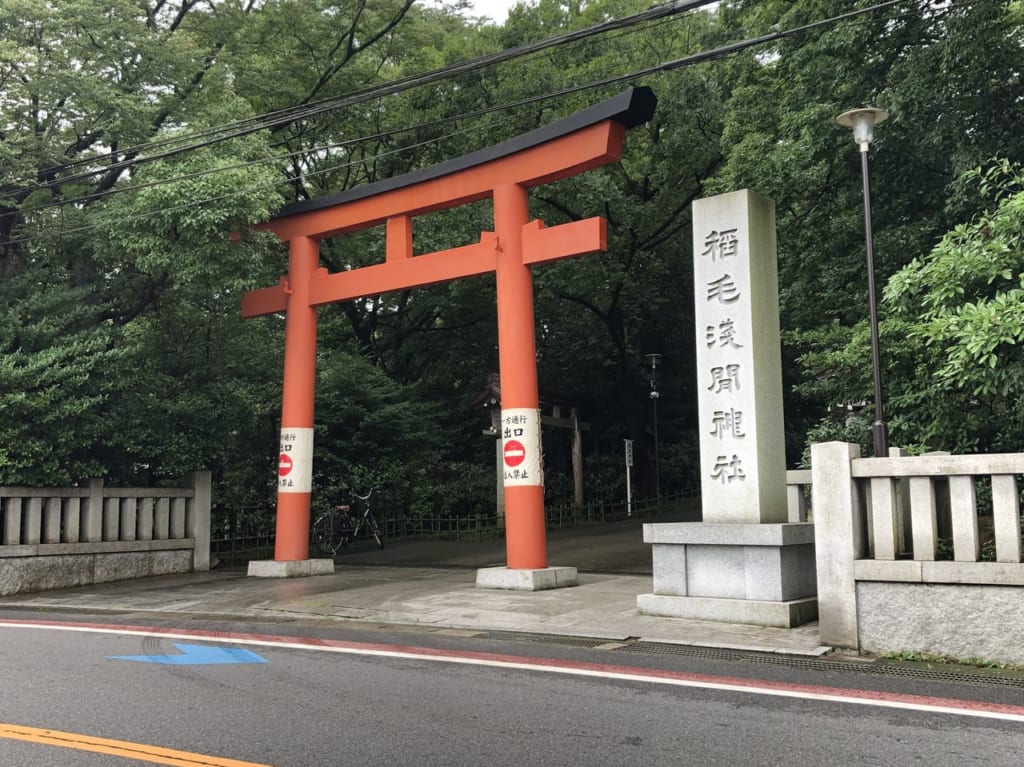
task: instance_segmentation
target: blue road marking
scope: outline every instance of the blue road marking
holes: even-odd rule
[[[260,655],[244,649],[204,645],[194,645],[175,643],[174,646],[183,654],[179,655],[146,655],[124,656],[108,656],[107,659],[174,665],[199,665],[263,663],[269,662]]]

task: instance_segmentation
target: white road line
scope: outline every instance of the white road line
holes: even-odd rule
[[[835,703],[860,705],[1024,723],[1024,707],[1003,704],[874,691],[748,679],[670,671],[638,669],[610,664],[569,661],[475,652],[446,650],[310,638],[301,638],[181,629],[170,630],[153,628],[91,624],[0,620],[0,628],[44,630],[212,641],[231,644],[355,655],[406,659],[646,683],[697,689]]]

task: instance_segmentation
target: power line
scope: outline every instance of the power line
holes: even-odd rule
[[[364,90],[339,99],[326,100],[315,106],[315,111],[292,117],[291,121],[339,109],[444,79],[454,79],[481,68],[508,60],[527,56],[553,46],[574,42],[608,32],[621,32],[641,22],[650,20],[665,21],[673,15],[711,4],[714,0],[686,0],[678,3],[658,6],[645,12],[486,56]],[[285,110],[220,126],[186,136],[174,136],[146,145],[120,150],[122,155],[134,153],[146,147],[179,145],[160,153],[128,159],[106,166],[36,184],[19,190],[23,194],[87,179],[204,148],[222,142],[267,129],[269,117],[279,121],[281,115],[294,114],[293,110]],[[107,195],[144,188],[138,185],[133,187],[114,187],[103,191],[71,198],[48,201],[28,208],[19,208],[0,213],[0,218],[27,214],[65,205],[94,201]],[[97,156],[43,170],[44,176],[62,168],[69,168],[102,160],[105,156]],[[276,156],[264,162],[273,162],[299,154],[320,151],[334,147],[329,145]],[[402,132],[398,130],[341,143],[337,146],[380,138]],[[197,136],[214,135],[211,139],[197,143],[180,144]],[[463,116],[459,119],[518,106],[514,104]],[[179,179],[167,179],[167,184]],[[209,171],[230,169],[226,167]],[[439,124],[450,120],[442,119]],[[193,177],[189,174],[180,178]]]
[[[834,24],[871,12],[906,3],[912,0],[888,0],[870,7],[849,12],[787,30],[778,31],[719,47],[712,50],[694,54],[628,73],[580,85],[572,86],[542,95],[531,97],[512,103],[450,118],[444,118],[438,123],[458,120],[492,112],[521,107],[529,104],[591,90],[718,59],[749,48],[790,37],[815,29]],[[366,160],[394,155],[454,135],[448,134],[437,139],[379,154],[372,157],[337,165],[285,179],[285,183],[331,172]],[[204,205],[234,196],[268,188],[265,184],[259,187],[251,187],[214,198],[193,201],[179,206],[175,210]],[[58,236],[94,229],[103,224],[92,224],[63,230]],[[0,244],[4,246],[42,238],[38,235],[11,239]],[[206,174],[202,172],[178,178],[163,180],[157,183],[174,183],[178,180]],[[143,218],[167,212],[168,208],[163,210],[139,214],[136,218]],[[375,137],[364,137],[347,143],[354,143]],[[218,168],[211,172],[217,172],[229,168]],[[141,187],[131,187],[125,190],[133,190]],[[110,194],[113,190],[109,190],[102,195]],[[281,158],[272,158],[275,162]]]
[[[632,72],[597,81],[565,88],[543,95],[531,97],[509,104],[455,117],[451,121],[481,114],[515,108],[554,98],[559,98],[584,91],[617,84],[649,75],[672,71],[683,67],[718,59],[745,49],[793,36],[801,33],[849,19],[869,12],[905,3],[911,0],[889,0],[868,8],[857,10],[787,30],[775,32],[749,39]],[[394,155],[433,142],[423,142],[413,146],[387,152],[357,161],[339,164],[317,171],[286,178],[284,183],[323,174],[370,159]],[[178,206],[175,210],[199,206],[269,187],[262,186],[249,188],[213,198],[194,201]],[[94,224],[64,230],[61,235],[96,229],[101,224]],[[29,236],[6,241],[3,245],[14,244],[39,238]],[[164,209],[138,215],[143,218],[168,211]],[[158,183],[175,183],[179,178],[162,180]],[[374,137],[365,137],[352,141],[367,140]],[[449,137],[453,134],[449,134],[434,141]],[[109,194],[113,190],[109,190],[102,195]]]
[[[54,208],[93,202],[102,198],[190,180],[228,171],[281,162],[287,159],[327,151],[340,149],[354,145],[387,138],[405,133],[414,132],[517,107],[521,102],[483,109],[435,120],[323,145],[296,150],[289,152],[247,161],[217,166],[154,181],[126,184],[98,192],[85,194],[75,197],[53,200],[26,208],[21,208],[17,212],[24,215]],[[447,134],[436,139],[441,140],[467,131],[460,131],[455,134]],[[403,147],[401,151],[407,151],[410,147]],[[429,141],[414,146],[423,146]],[[486,125],[474,129],[483,129]]]
[[[213,197],[195,200],[175,206],[142,213],[133,216],[133,220],[140,220],[181,210],[185,210],[262,190],[271,188],[268,184],[256,187],[247,187]],[[93,230],[105,226],[105,221],[74,227],[65,228],[58,232],[46,236],[51,239]],[[374,155],[373,159],[382,158],[400,154],[408,150],[433,143],[435,139],[422,142],[406,147],[398,148]],[[343,167],[355,165],[364,160],[354,160],[338,164],[326,168],[301,175],[307,177],[327,174]],[[38,236],[8,240],[0,245],[14,244],[45,238]],[[476,127],[453,134],[448,135],[452,136],[479,129]],[[296,180],[301,177],[297,176],[285,180],[285,183]]]
[[[279,128],[295,122],[389,95],[394,95],[416,87],[454,78],[475,70],[597,35],[711,5],[718,0],[679,0],[656,6],[643,12],[531,43],[364,89],[349,95],[277,111],[197,132],[186,137],[172,137],[43,169],[39,175],[58,174],[82,165],[110,160],[110,165],[26,187],[18,191],[25,194],[133,167],[264,130]],[[173,147],[154,154],[123,161],[116,158],[162,147]],[[195,138],[206,139],[195,143],[180,145],[180,141]]]

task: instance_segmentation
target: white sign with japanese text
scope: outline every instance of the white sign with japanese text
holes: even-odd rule
[[[502,466],[504,486],[543,486],[543,478],[541,444],[541,418],[539,409],[521,408],[503,408],[501,412],[501,425]]]
[[[314,428],[282,428],[280,435],[280,448],[278,468],[278,493],[310,493],[312,480],[313,440]]]

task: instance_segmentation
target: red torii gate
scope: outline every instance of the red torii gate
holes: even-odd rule
[[[286,312],[279,479],[274,561],[284,563],[308,560],[313,440],[317,306],[495,271],[496,278],[503,445],[505,459],[506,547],[508,568],[528,570],[547,568],[532,281],[528,265],[606,250],[606,222],[601,216],[547,228],[540,220],[529,221],[526,190],[608,164],[621,158],[625,131],[651,119],[657,100],[649,87],[632,88],[589,109],[503,143],[438,165],[347,191],[285,206],[264,228],[289,243],[288,273],[277,286],[248,292],[241,301],[244,318]],[[482,232],[479,243],[413,257],[412,217],[487,198],[493,199],[494,232]],[[319,266],[319,240],[379,225],[386,226],[385,261],[379,264],[331,274]]]

